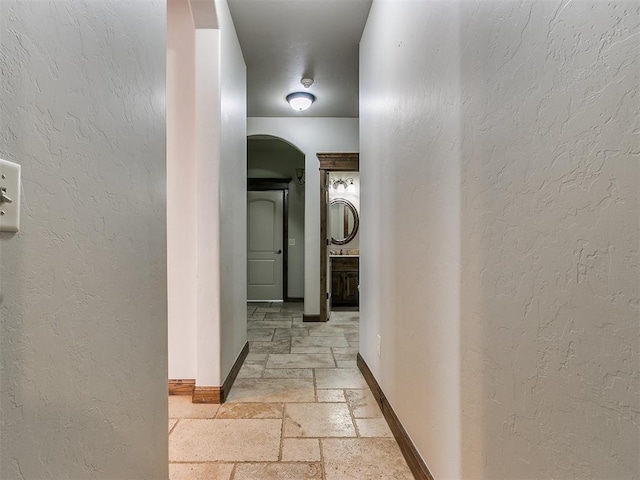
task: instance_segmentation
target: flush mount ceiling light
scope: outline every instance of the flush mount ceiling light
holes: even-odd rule
[[[286,100],[294,110],[301,111],[308,109],[315,100],[315,96],[309,93],[305,92],[295,92],[287,95]]]
[[[315,100],[315,96],[313,94],[305,92],[295,92],[287,95],[286,100],[294,110],[301,111],[308,109]],[[309,88],[313,83],[313,79],[307,78],[302,78],[301,83],[305,88]]]

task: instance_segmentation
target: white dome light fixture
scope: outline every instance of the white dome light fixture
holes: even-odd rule
[[[309,93],[305,92],[295,92],[287,95],[286,100],[294,110],[301,111],[308,109],[315,100],[315,96]]]
[[[308,109],[315,100],[315,96],[313,94],[305,92],[295,92],[287,95],[286,100],[294,110],[298,111],[302,111]],[[309,88],[313,83],[313,79],[309,78],[302,78],[301,83],[305,88]]]

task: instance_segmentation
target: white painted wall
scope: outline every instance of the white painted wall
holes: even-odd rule
[[[300,185],[296,176],[296,168],[304,168],[304,155],[288,143],[274,139],[259,139],[249,138],[247,165],[249,178],[292,178],[289,184],[288,223],[288,238],[295,240],[295,246],[288,245],[288,296],[292,298],[304,298],[304,222],[305,188],[304,184]]]
[[[285,118],[249,117],[247,124],[247,135],[272,135],[286,140],[305,154],[305,254],[304,313],[310,315],[319,314],[320,276],[319,272],[320,262],[319,187],[319,162],[315,154],[322,152],[358,152],[358,118]]]
[[[169,378],[195,378],[197,386],[219,386],[223,382],[246,341],[246,221],[246,85],[244,61],[226,2],[198,0],[190,5],[186,0],[171,0],[169,7],[168,63],[170,83],[169,98],[169,145],[168,172],[179,178],[169,177],[169,265],[169,332]],[[172,61],[174,49],[180,61]]]
[[[22,164],[22,225],[18,234],[0,234],[0,414],[0,479],[80,478],[85,479],[143,478],[167,478],[167,372],[165,108],[165,3],[159,1],[75,2],[22,2],[7,0],[0,2],[0,119],[0,157]]]
[[[195,29],[188,0],[168,0],[167,5],[167,96],[166,100],[167,156],[167,262],[169,337],[169,379],[195,378],[197,350],[193,347],[196,343],[197,288],[196,281],[196,233],[195,94]]]
[[[246,309],[247,294],[246,267],[246,205],[247,153],[246,149],[247,127],[246,104],[246,68],[235,29],[226,0],[216,0],[216,10],[220,28],[220,56],[221,124],[219,141],[220,145],[220,276],[221,370],[221,380],[225,379],[247,340]]]
[[[461,474],[459,347],[460,288],[459,205],[459,63],[453,55],[458,51],[458,8],[455,2],[374,2],[360,44],[360,180],[361,184],[360,281],[360,351],[437,480],[459,478]],[[381,358],[377,353],[377,334],[381,336]]]
[[[637,135],[634,115],[638,110],[640,5],[627,2],[374,2],[361,44],[361,180],[362,184],[361,287],[361,351],[436,478],[510,479],[531,478],[635,478],[639,476],[638,301],[640,294]],[[382,357],[377,358],[375,334],[382,333]]]
[[[221,300],[220,241],[220,74],[219,62],[220,34],[218,29],[210,28],[197,28],[195,36],[195,53],[196,63],[195,84],[196,108],[195,113],[196,123],[196,243],[193,247],[196,252],[196,282],[197,288],[196,311],[196,347],[197,367],[195,377],[197,386],[221,386],[221,335],[220,316]]]

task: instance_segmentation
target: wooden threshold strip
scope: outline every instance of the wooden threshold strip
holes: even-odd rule
[[[362,356],[358,352],[357,359],[357,364],[372,392],[391,430],[410,469],[417,480],[434,480],[434,478],[426,465],[396,414]]]

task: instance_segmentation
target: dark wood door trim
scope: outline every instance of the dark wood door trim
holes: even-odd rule
[[[279,190],[283,191],[283,279],[283,302],[289,302],[288,289],[288,222],[289,224],[288,208],[289,184],[292,178],[247,178],[247,191],[264,191]]]
[[[359,172],[359,153],[350,152],[348,153],[316,153],[319,162],[320,178],[320,287],[320,316],[319,321],[325,322],[329,320],[328,302],[330,301],[327,285],[327,269],[328,258],[327,251],[328,247],[327,242],[327,204],[326,200],[327,190],[327,174],[332,171],[346,171]]]

